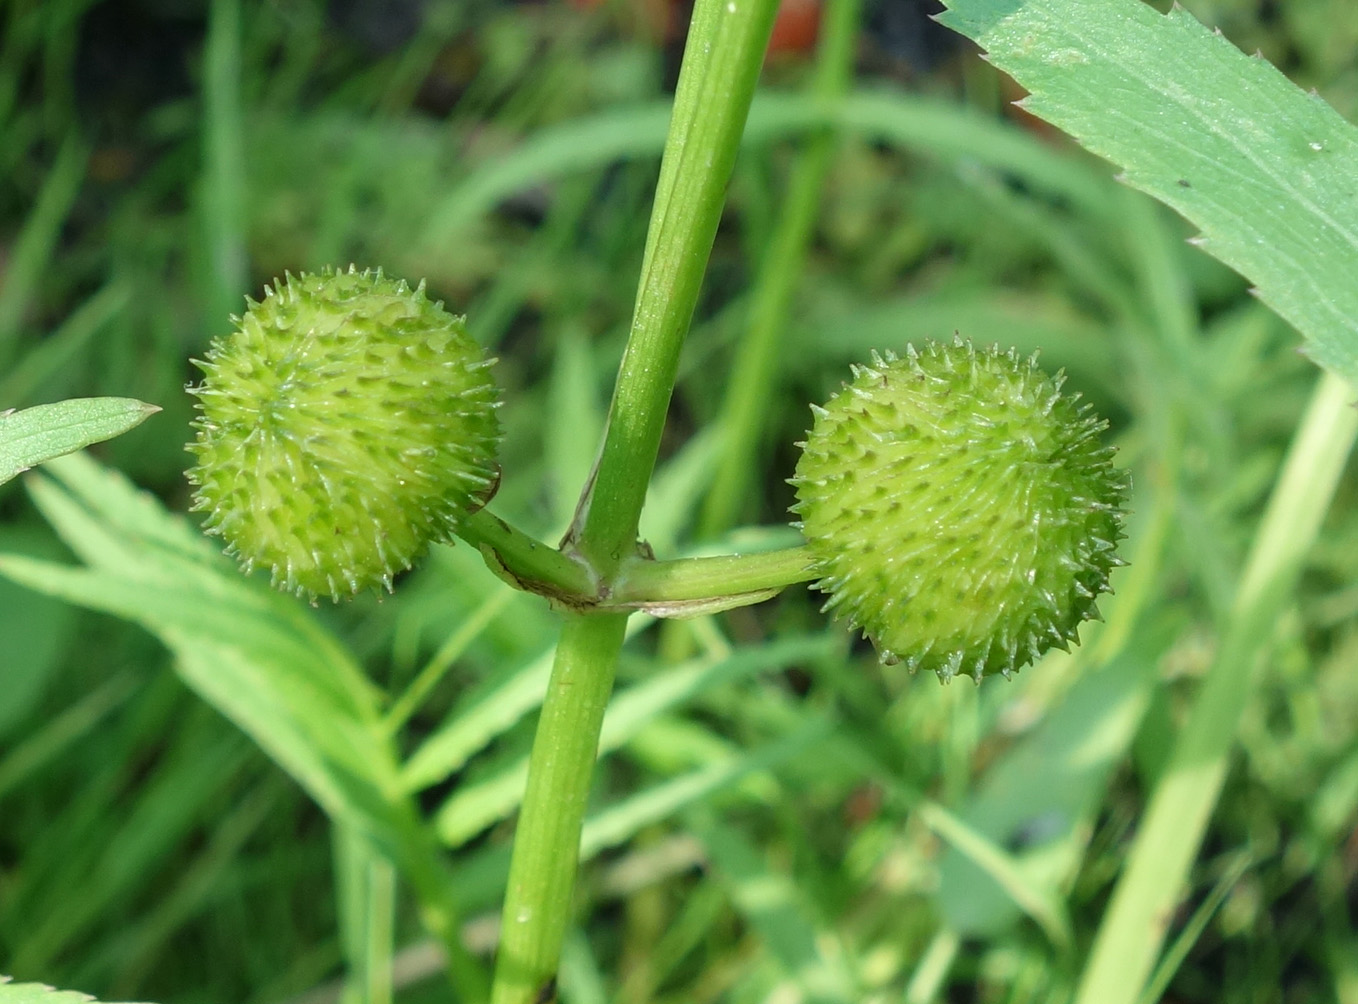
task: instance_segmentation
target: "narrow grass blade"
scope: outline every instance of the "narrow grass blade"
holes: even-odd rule
[[[33,395],[41,391],[61,373],[68,363],[82,352],[94,336],[127,307],[132,298],[132,286],[115,278],[87,300],[38,345],[26,351],[13,367],[0,380],[0,401],[13,405],[24,403]]]
[[[14,245],[0,283],[0,363],[6,363],[11,359],[24,316],[45,270],[50,266],[56,245],[84,178],[89,152],[83,141],[72,133],[63,144],[38,196],[37,202]]]
[[[653,786],[599,811],[587,819],[582,833],[581,852],[583,858],[588,858],[608,848],[621,845],[645,828],[673,816],[682,809],[698,802],[758,771],[767,770],[786,760],[805,752],[827,736],[834,726],[829,718],[813,717],[790,734],[757,748],[704,766]]]
[[[695,660],[615,695],[604,718],[599,744],[600,755],[618,748],[650,721],[711,688],[762,671],[773,670],[807,657],[809,652],[825,650],[825,639],[791,638],[767,645],[747,648],[723,660]],[[494,774],[459,790],[438,809],[434,819],[442,840],[452,846],[459,846],[493,823],[511,813],[523,794],[529,764],[526,757],[510,763]]]
[[[1142,994],[1138,1004],[1155,1004],[1163,1000],[1175,973],[1204,932],[1228,895],[1254,863],[1248,852],[1240,852],[1235,855],[1212,889],[1194,911],[1176,939],[1162,958],[1156,970]]]
[[[141,790],[120,805],[99,846],[83,861],[57,863],[68,879],[80,875],[79,895],[71,895],[60,911],[34,911],[34,921],[24,930],[23,942],[5,962],[16,972],[50,972],[57,960],[81,949],[96,928],[144,885],[146,873],[205,822],[211,804],[218,804],[248,760],[248,748],[236,734],[218,732],[180,735],[180,741],[167,751],[156,772],[145,780]]]
[[[1131,742],[1149,700],[1159,650],[1144,646],[1084,676],[1043,724],[997,763],[958,815],[997,845],[1012,848],[1017,864],[1033,883],[1055,890],[1064,888],[1079,864],[1089,820],[1104,795],[1107,779]],[[1022,912],[996,880],[954,846],[939,864],[939,904],[947,924],[963,937],[996,937],[1020,920]]]
[[[469,699],[419,746],[403,766],[401,775],[404,790],[415,792],[439,781],[463,767],[468,759],[509,728],[540,703],[551,669],[552,654],[550,650],[528,662],[499,683]]]
[[[375,854],[370,844],[362,835],[342,826],[337,826],[333,839],[341,943],[348,969],[343,1000],[348,1004],[391,1004],[394,984],[393,976],[395,901],[395,874],[388,860]]]
[[[883,142],[910,152],[946,159],[964,158],[1011,174],[1036,191],[1064,199],[1097,216],[1107,215],[1110,181],[1017,128],[953,103],[891,91],[864,89],[836,99],[763,92],[753,102],[741,143],[755,146],[826,128]],[[513,194],[555,178],[602,167],[620,159],[660,155],[671,110],[664,102],[602,112],[539,131],[513,151],[477,168],[428,212],[427,233],[449,233],[464,227]]]
[[[589,944],[583,933],[576,929],[569,932],[563,949],[560,970],[560,980],[564,999],[574,1004],[606,1004],[610,999],[599,963],[590,951]]]
[[[91,974],[91,985],[111,984],[120,987],[140,985],[148,978],[192,918],[213,907],[214,899],[224,883],[230,883],[248,842],[285,801],[281,797],[288,783],[278,774],[257,783],[242,796],[234,795],[233,807],[225,816],[214,816],[211,839],[186,867],[176,875],[172,889],[158,897],[149,911],[141,913],[114,938],[103,941],[101,951],[88,954],[80,970]]]
[[[725,883],[736,908],[756,933],[796,991],[770,992],[770,1000],[786,996],[816,1004],[846,1004],[864,999],[841,953],[835,950],[837,941],[833,932],[820,926],[791,877],[774,870],[747,837],[733,826],[709,820],[698,828],[698,835],[706,847],[717,875]]]
[[[400,869],[419,896],[423,917],[448,952],[455,982],[473,996],[485,978],[458,938],[458,911],[436,847],[419,825],[416,807],[400,792],[395,754],[379,712],[377,692],[344,648],[293,600],[243,576],[177,518],[119,478],[80,457],[54,466],[62,483],[39,477],[29,483],[36,502],[65,541],[88,565],[75,567],[8,555],[0,556],[0,573],[37,591],[138,622],[157,635],[175,655],[180,675],[191,688],[249,735],[337,821],[360,834]]]
[[[1008,898],[1037,923],[1053,945],[1066,950],[1074,941],[1070,920],[1063,901],[1047,884],[1035,880],[1012,855],[946,807],[899,780],[895,772],[879,762],[874,753],[856,735],[839,736],[829,748],[842,759],[846,768],[876,780],[893,798],[916,813],[924,824],[959,852],[997,884]]]
[[[847,310],[838,307],[816,310],[805,322],[794,327],[789,345],[795,357],[803,353],[818,366],[826,366],[826,356],[849,363],[867,357],[872,350],[903,349],[906,343],[939,336],[939,332],[960,330],[977,343],[1013,345],[1022,355],[1040,351],[1046,366],[1056,360],[1083,386],[1094,386],[1111,395],[1125,393],[1125,378],[1107,349],[1105,323],[1073,311],[1068,303],[1046,293],[969,289],[959,292],[927,292],[881,300]],[[827,344],[823,332],[835,331],[835,339]]]
[[[244,232],[247,196],[241,96],[241,0],[214,0],[210,7],[204,57],[204,166],[200,195],[203,209],[204,239],[209,264],[208,287],[213,319],[223,317],[238,308],[245,290],[247,266]]]
[[[12,789],[43,768],[71,745],[88,734],[131,695],[133,688],[130,678],[119,676],[102,685],[62,712],[48,720],[38,729],[0,755],[0,801]]]
[[[1095,942],[1077,994],[1077,1004],[1130,1004],[1137,999],[1167,935],[1165,922],[1178,902],[1225,779],[1231,745],[1251,694],[1255,671],[1268,646],[1279,614],[1300,571],[1303,558],[1314,543],[1358,431],[1358,409],[1353,408],[1354,389],[1332,375],[1323,375],[1295,438],[1257,534],[1232,609],[1222,628],[1220,645],[1166,769],[1156,787]]]
[[[69,606],[7,582],[0,581],[0,636],[3,640],[3,697],[0,701],[0,749],[11,750],[34,737],[35,723],[39,734],[54,724],[54,719],[36,717],[44,699],[60,675],[64,660],[76,642],[77,611]],[[60,545],[39,527],[19,524],[0,528],[0,553],[11,552],[37,557],[53,557],[60,553]]]

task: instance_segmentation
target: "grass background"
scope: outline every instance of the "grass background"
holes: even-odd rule
[[[805,590],[715,619],[638,627],[619,680],[632,694],[694,656],[724,668],[619,726],[596,785],[593,842],[562,982],[567,1001],[1059,1001],[1076,978],[1139,814],[1219,638],[1244,556],[1317,372],[1296,354],[1297,336],[1248,296],[1242,281],[1183,242],[1188,229],[1057,136],[1006,108],[1012,89],[953,37],[883,2],[868,8],[855,50],[858,123],[836,139],[778,357],[740,524],[780,524],[808,401],[822,399],[866,352],[953,333],[1037,350],[1105,413],[1136,483],[1127,569],[1083,648],[981,689],[902,676],[823,621]],[[499,511],[547,537],[563,530],[591,460],[630,313],[679,41],[661,6],[433,2],[378,9],[362,3],[7,2],[0,10],[0,407],[95,393],[142,398],[166,410],[97,454],[182,510],[190,363],[249,293],[282,271],[355,262],[428,283],[500,357],[507,430]],[[109,997],[180,1001],[318,1001],[333,991],[349,919],[327,819],[242,735],[184,689],[160,644],[138,629],[0,584],[0,970]],[[1300,581],[1261,640],[1263,665],[1225,793],[1180,913],[1166,1000],[1243,1002],[1358,1001],[1358,523],[1350,472]],[[642,529],[659,554],[690,547],[713,476],[724,381],[806,132],[789,126],[812,84],[808,58],[791,51],[770,59],[685,359],[656,490]],[[465,548],[440,549],[390,597],[314,611],[393,693],[443,648],[457,661],[410,723],[406,752],[445,723],[513,704],[506,683],[534,670],[554,639],[554,620],[537,600],[508,594]],[[463,903],[489,917],[497,905],[514,797],[504,782],[528,747],[532,717],[507,716],[454,774],[431,769],[421,799],[451,852]],[[1358,12],[1321,0],[1265,6],[1226,1],[1187,6],[1353,117],[1358,108]],[[59,557],[63,551],[15,482],[0,489],[0,549]],[[402,996],[439,996],[414,915],[398,914]],[[1019,870],[1005,889],[958,852],[970,835],[989,839]],[[902,138],[895,116],[928,112],[934,125]],[[667,784],[698,777],[721,779],[666,803]]]

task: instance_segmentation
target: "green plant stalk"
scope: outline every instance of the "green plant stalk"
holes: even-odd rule
[[[214,0],[210,7],[204,70],[204,166],[199,195],[203,209],[205,243],[208,250],[208,278],[212,324],[241,308],[240,291],[247,288],[247,259],[243,230],[246,200],[243,112],[241,106],[241,0]]]
[[[363,967],[364,988],[362,998],[363,1004],[392,1004],[394,993],[394,959],[393,954],[396,898],[396,877],[394,868],[385,859],[376,859],[371,862],[365,877],[368,885],[368,900],[372,907],[367,924],[365,952]]]
[[[392,863],[350,826],[338,822],[332,829],[341,938],[347,969],[342,999],[345,1004],[391,1004],[393,987],[392,971],[396,874]]]
[[[736,554],[657,561],[634,558],[624,562],[613,582],[608,600],[611,605],[629,607],[656,606],[688,600],[701,600],[778,589],[815,578],[814,558],[809,549],[803,546],[747,555]]]
[[[567,543],[605,583],[636,548],[637,527],[675,379],[681,345],[690,322],[720,216],[723,199],[776,11],[776,0],[700,0],[695,7],[651,219],[632,328],[620,368],[599,463],[583,493]],[[556,999],[556,974],[570,911],[583,817],[602,720],[624,635],[626,615],[570,615],[566,618],[530,759],[529,774],[510,867],[492,995],[492,1004],[542,1004]]]
[[[1277,616],[1298,575],[1304,554],[1313,544],[1358,431],[1358,411],[1351,406],[1355,391],[1339,378],[1326,373],[1318,385],[1292,445],[1254,542],[1233,607],[1223,628],[1220,647],[1206,677],[1170,761],[1151,798],[1141,828],[1096,939],[1077,992],[1076,1004],[1132,1004],[1137,1001],[1162,945],[1177,902],[1225,779],[1231,746],[1252,690],[1252,678],[1269,642]]]
[[[571,612],[620,612],[696,600],[728,601],[744,594],[780,589],[815,577],[811,556],[804,546],[750,554],[731,554],[660,561],[638,555],[625,558],[605,588],[586,565],[519,530],[484,509],[468,518],[459,530],[460,537],[478,548],[489,566],[512,586],[542,595]],[[394,709],[390,717],[399,722],[424,692],[423,682],[411,698],[402,698],[399,715]]]
[[[1188,921],[1181,927],[1179,935],[1162,956],[1150,981],[1141,994],[1139,1004],[1156,1004],[1164,1000],[1173,976],[1217,914],[1223,903],[1244,875],[1258,863],[1253,853],[1247,846],[1233,854],[1209,893],[1199,901]]]
[[[442,850],[437,844],[430,829],[418,818],[412,805],[407,813],[403,804],[398,846],[382,848],[395,862],[414,893],[423,925],[439,943],[446,954],[449,981],[463,1000],[476,1004],[488,998],[485,969],[466,947],[462,939],[460,909],[454,898],[452,876],[446,866]]]
[[[516,587],[560,599],[570,605],[582,606],[598,595],[598,582],[588,566],[519,530],[483,508],[465,519],[457,531],[462,539],[477,548],[495,573]]]
[[[721,213],[723,201],[777,7],[775,0],[699,0],[694,12],[661,167],[630,336],[622,360],[595,477],[582,498],[570,541],[605,580],[635,548],[637,528],[676,376],[681,345],[689,326]]]
[[[740,343],[718,421],[722,436],[717,468],[699,522],[699,537],[709,540],[725,532],[741,514],[742,502],[749,497],[752,472],[758,469],[756,451],[767,426],[768,407],[777,387],[778,346],[788,322],[789,306],[804,265],[809,240],[820,208],[822,188],[839,136],[827,128],[810,137],[794,168],[786,202],[761,265],[753,296],[747,333]],[[843,96],[850,81],[861,0],[833,0],[828,4],[811,93],[817,99],[830,100]]]
[[[564,625],[530,758],[529,773],[511,861],[491,1004],[522,1004],[555,1000],[556,971],[571,913],[571,900],[578,863],[580,834],[604,710],[607,705],[626,622],[626,615],[569,616]]]

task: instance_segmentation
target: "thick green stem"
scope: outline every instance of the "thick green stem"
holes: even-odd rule
[[[598,594],[598,581],[586,565],[520,531],[483,508],[465,520],[457,531],[461,538],[480,550],[483,557],[496,573],[516,587],[557,599],[569,606],[588,606]]]
[[[637,528],[676,375],[681,344],[692,317],[727,185],[777,7],[776,0],[697,0],[650,225],[631,332],[620,369],[598,466],[581,500],[568,542],[605,589],[623,560],[635,552]],[[625,614],[567,615],[530,760],[529,774],[511,865],[492,998],[493,1004],[546,1004],[556,999],[556,969],[569,920],[581,826],[601,724],[625,630]]]
[[[814,559],[806,546],[746,555],[738,554],[690,558],[661,562],[633,558],[625,562],[615,579],[608,600],[611,605],[649,608],[690,601],[713,601],[772,590],[780,590],[791,584],[816,578]]]
[[[634,549],[638,521],[654,464],[677,371],[680,349],[689,325],[721,213],[725,194],[777,6],[776,0],[699,0],[695,8],[659,179],[630,337],[620,368],[596,476],[577,513],[576,546],[605,579]]]
[[[696,612],[695,603],[708,610],[725,609],[754,602],[795,583],[815,578],[814,560],[805,546],[751,554],[731,554],[660,561],[634,555],[625,559],[605,587],[584,563],[535,539],[484,510],[469,518],[459,530],[461,537],[480,550],[488,565],[512,585],[546,597],[571,613],[615,613],[643,609],[662,615]],[[392,720],[400,722],[426,689],[422,683],[393,711]]]
[[[580,834],[603,715],[608,701],[626,621],[623,615],[587,616],[568,616],[561,636],[530,759],[529,775],[516,836],[502,919],[492,1004],[532,1004],[555,1001],[555,974],[570,915],[571,897],[577,868]]]
[[[787,324],[790,304],[803,269],[808,243],[821,206],[821,193],[837,140],[836,132],[826,129],[810,137],[796,164],[783,210],[761,264],[751,303],[749,326],[736,354],[718,422],[722,431],[721,453],[701,517],[699,535],[707,540],[722,534],[740,515],[741,507],[750,496],[753,472],[758,470],[756,452],[767,427],[767,415],[778,386],[778,348]],[[861,0],[831,0],[826,9],[824,33],[818,49],[816,73],[811,89],[813,96],[829,100],[843,95],[851,75]]]

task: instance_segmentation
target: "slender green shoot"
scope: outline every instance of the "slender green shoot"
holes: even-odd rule
[[[810,136],[795,165],[784,205],[761,265],[753,292],[747,331],[739,343],[718,422],[722,433],[719,462],[700,519],[699,536],[710,539],[726,530],[741,516],[750,494],[757,450],[767,428],[768,410],[779,385],[777,355],[785,335],[797,282],[803,271],[807,248],[822,202],[822,189],[840,136],[828,128]],[[826,6],[811,95],[819,100],[832,100],[845,94],[851,78],[860,18],[860,0],[832,0]]]
[[[695,8],[659,180],[630,336],[621,364],[598,466],[582,496],[566,551],[578,553],[605,583],[637,548],[637,529],[677,372],[680,348],[693,314],[729,178],[776,11],[774,0],[701,0]],[[555,999],[557,969],[567,927],[584,811],[601,724],[627,622],[624,615],[567,615],[532,753],[503,911],[492,1004],[537,1004]]]

